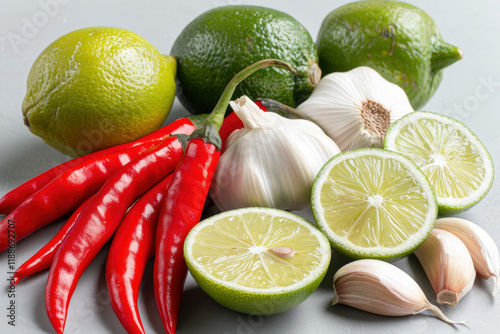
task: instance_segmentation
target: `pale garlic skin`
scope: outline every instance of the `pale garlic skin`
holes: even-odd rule
[[[332,304],[344,304],[371,313],[388,316],[400,316],[413,315],[421,312],[425,310],[431,310],[442,320],[449,323],[458,323],[449,319],[442,313],[440,309],[430,303],[427,299],[424,293],[415,281],[407,274],[397,267],[391,264],[380,260],[368,259],[363,259],[351,262],[339,269],[334,276],[334,286],[335,296]]]
[[[447,217],[438,219],[435,224],[435,228],[445,230],[453,234],[463,242],[467,248],[473,261],[475,269],[478,275],[487,280],[492,278],[494,286],[492,294],[495,296],[498,290],[500,273],[500,258],[498,249],[494,241],[486,231],[476,224],[465,219],[452,217]]]
[[[336,144],[315,124],[306,120],[288,119],[271,112],[264,112],[247,97],[244,96],[229,104],[244,124],[244,128],[233,132],[227,140],[224,153],[221,157],[212,182],[210,193],[214,202],[220,210],[224,211],[239,208],[255,206],[276,208],[284,210],[297,210],[302,209],[310,205],[311,188],[316,175],[327,160],[341,152]]]
[[[346,72],[337,72],[331,73],[322,78],[310,97],[297,107],[298,111],[307,116],[320,126],[332,138],[342,151],[365,147],[383,147],[384,138],[388,128],[393,122],[407,114],[414,111],[405,92],[401,87],[386,80],[376,71],[370,67],[362,66]]]
[[[417,257],[423,268],[437,296],[437,302],[441,304],[456,305],[461,298],[472,288],[475,279],[476,273],[472,259],[465,245],[458,237],[447,231],[434,228],[430,235],[414,253]]]

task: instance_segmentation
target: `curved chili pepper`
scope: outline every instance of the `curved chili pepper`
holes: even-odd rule
[[[161,208],[156,237],[156,254],[154,268],[154,288],[156,301],[166,333],[175,333],[182,292],[187,272],[187,267],[183,255],[183,245],[188,232],[199,222],[212,178],[218,163],[222,141],[218,133],[223,122],[226,109],[237,84],[249,75],[261,68],[273,65],[283,66],[294,72],[288,64],[278,60],[265,60],[254,64],[237,74],[231,81],[225,89],[213,112],[209,115],[204,125],[192,133],[181,161],[175,170],[164,201]]]
[[[140,196],[169,174],[179,162],[183,152],[182,145],[176,137],[169,137],[158,146],[133,160],[111,176],[98,192],[91,199],[57,250],[49,274],[45,295],[46,307],[49,319],[57,333],[62,333],[64,329],[69,302],[80,277],[102,247],[112,236],[131,204]]]
[[[4,195],[0,200],[0,214],[8,214],[11,212],[25,200],[42,188],[58,176],[66,171],[79,165],[84,162],[95,158],[104,156],[126,150],[133,147],[138,146],[151,141],[160,141],[173,134],[190,134],[200,125],[207,116],[203,114],[199,115],[181,118],[135,141],[111,147],[82,156],[66,162],[52,168],[29,180]]]
[[[128,333],[145,333],[138,311],[137,302],[140,286],[146,264],[154,256],[155,235],[159,214],[160,205],[165,195],[172,176],[171,174],[142,196],[129,210],[120,224],[114,236],[107,256],[106,269],[106,281],[110,296],[112,308],[123,326]]]
[[[53,238],[35,254],[18,268],[13,275],[14,286],[21,280],[26,277],[41,271],[50,267],[56,251],[64,238],[71,228],[84,208],[90,200],[91,197],[87,199],[76,209],[63,226]]]
[[[73,169],[68,170],[26,200],[12,212],[0,222],[0,252],[7,248],[9,241],[21,239],[49,223],[61,217],[73,209],[84,200],[97,192],[100,188],[112,174],[130,161],[158,144],[157,142],[149,142],[142,145],[130,148],[123,152],[113,153],[104,157],[100,157],[87,161]],[[9,225],[15,227],[9,229]]]
[[[190,230],[200,219],[212,177],[217,165],[220,153],[216,146],[199,138],[190,140],[180,164],[176,169],[164,203],[161,210],[156,236],[156,255],[154,269],[154,287],[157,304],[166,333],[175,333],[180,302],[187,271],[182,250],[184,240]]]

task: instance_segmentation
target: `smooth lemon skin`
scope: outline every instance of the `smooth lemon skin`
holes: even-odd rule
[[[169,113],[175,97],[176,60],[172,57],[163,55],[147,41],[138,35],[127,30],[103,27],[92,27],[74,31],[59,38],[45,49],[35,61],[28,76],[27,91],[22,107],[25,123],[33,133],[41,137],[47,143],[63,153],[73,156],[79,156],[108,147],[135,140],[161,127]]]
[[[442,69],[461,59],[463,54],[459,48],[444,41],[436,24],[428,14],[413,5],[396,1],[382,1],[376,0],[351,2],[332,11],[325,18],[320,29],[317,40],[319,63],[324,75],[334,72],[344,72],[360,66],[368,66],[376,70],[386,79],[402,87],[405,91],[414,109],[420,109],[434,94],[442,79]]]

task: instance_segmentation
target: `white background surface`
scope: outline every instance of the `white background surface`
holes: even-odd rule
[[[23,124],[21,109],[29,69],[42,50],[61,35],[80,28],[92,26],[109,26],[125,28],[141,35],[167,55],[174,41],[185,25],[211,7],[232,4],[248,4],[263,5],[284,11],[302,23],[315,40],[323,19],[330,11],[348,1],[317,0],[299,1],[182,0],[158,1],[153,0],[137,1],[59,0],[50,10],[44,9],[44,3],[55,3],[49,0],[0,0],[0,196],[26,180],[68,159],[31,134]],[[333,295],[331,285],[333,273],[348,260],[334,253],[332,264],[320,288],[300,306],[284,314],[266,317],[249,316],[228,310],[213,301],[188,277],[179,318],[178,333],[381,333],[498,333],[500,326],[500,295],[495,299],[491,296],[492,284],[477,277],[473,288],[455,308],[441,307],[445,314],[455,320],[468,320],[467,325],[451,326],[440,321],[427,312],[412,317],[392,318],[373,315],[342,306],[329,306]],[[475,132],[487,147],[496,165],[500,166],[500,43],[500,2],[492,0],[415,0],[409,1],[426,11],[437,23],[446,41],[463,48],[464,59],[447,68],[440,88],[424,109],[449,115],[461,120]],[[66,333],[120,333],[124,332],[110,306],[104,276],[106,246],[83,276],[73,296],[66,326]],[[21,282],[16,289],[16,327],[7,325],[7,259],[5,251],[0,257],[0,333],[53,333],[45,311],[43,296],[48,272],[43,272]],[[487,197],[473,208],[459,216],[479,223],[500,245],[500,190],[499,177]],[[162,333],[163,329],[156,308],[152,286],[152,268],[149,264],[138,303],[147,333]],[[51,238],[64,221],[60,221],[37,232],[17,244],[17,266],[24,262]],[[432,303],[435,296],[416,258],[412,256],[394,263],[416,279]],[[187,114],[181,105],[176,102],[167,122]],[[37,22],[38,28],[27,35],[23,30],[26,21]],[[18,46],[10,40],[15,34],[23,39]],[[310,212],[306,210],[300,214],[312,220]]]

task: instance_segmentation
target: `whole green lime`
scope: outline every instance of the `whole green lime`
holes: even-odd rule
[[[416,7],[405,3],[394,1],[361,1],[347,4],[329,13],[323,22],[318,35],[317,42],[320,66],[324,74],[347,71],[360,66],[368,66],[373,68],[388,80],[399,85],[405,90],[414,109],[419,109],[432,97],[442,79],[442,69],[462,58],[462,51],[458,48],[443,41],[442,37],[434,21],[423,11]]]
[[[127,30],[103,27],[92,27],[71,32],[59,38],[45,49],[35,61],[28,76],[27,93],[22,106],[25,123],[33,133],[41,137],[48,144],[67,155],[78,156],[137,139],[159,128],[167,117],[175,97],[175,84],[176,62],[173,57],[163,55],[143,38]]]
[[[188,24],[176,40],[170,52],[178,61],[177,84],[177,96],[186,109],[193,114],[203,113],[212,111],[225,87],[235,74],[249,65],[267,58],[279,59],[290,63],[299,73],[296,77],[283,68],[265,68],[239,84],[234,94],[235,98],[246,95],[252,99],[263,97],[271,98],[293,107],[308,97],[321,77],[321,72],[317,64],[318,57],[316,47],[310,35],[304,27],[292,17],[280,11],[261,7],[240,5],[220,7],[207,11]]]

